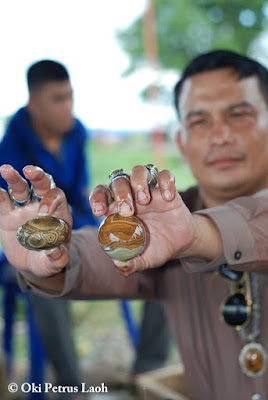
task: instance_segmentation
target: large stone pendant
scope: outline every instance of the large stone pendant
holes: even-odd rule
[[[239,362],[243,372],[250,377],[259,377],[263,375],[266,370],[267,366],[268,358],[266,351],[261,344],[252,342],[244,346],[241,351],[239,357]]]
[[[141,221],[136,216],[127,217],[123,217],[117,213],[108,216],[102,223],[99,228],[98,238],[100,245],[109,257],[123,261],[133,258],[140,254],[144,249],[146,238],[145,229]]]

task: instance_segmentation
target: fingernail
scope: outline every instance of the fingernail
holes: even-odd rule
[[[123,270],[124,270],[128,269],[129,265],[129,261],[113,260],[114,264],[119,268]]]
[[[93,208],[93,212],[96,214],[102,213],[105,209],[104,204],[102,203],[94,203]]]
[[[146,193],[142,191],[139,191],[137,194],[137,200],[141,202],[147,199],[148,197]]]
[[[118,206],[118,210],[121,215],[122,215],[129,216],[127,215],[132,214],[132,211],[130,205],[126,203],[122,203],[122,204]]]
[[[58,246],[57,248],[53,248],[51,249],[45,250],[45,254],[50,257],[54,259],[56,259],[60,257],[61,255],[61,250]]]
[[[48,215],[48,206],[46,205],[42,205],[39,210],[38,215],[41,216]]]
[[[170,190],[166,189],[167,190],[164,190],[163,194],[165,199],[171,199],[172,195],[171,197],[171,193]]]

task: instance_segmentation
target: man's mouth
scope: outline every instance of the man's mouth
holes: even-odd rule
[[[245,154],[241,152],[236,152],[238,153],[228,154],[209,154],[205,159],[205,164],[209,166],[214,166],[224,168],[230,167],[244,160],[245,158]]]

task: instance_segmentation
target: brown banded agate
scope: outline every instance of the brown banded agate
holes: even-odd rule
[[[17,234],[17,238],[20,244],[24,247],[31,250],[44,250],[59,246],[67,239],[68,233],[68,226],[63,220],[59,219],[49,216],[45,216],[28,221],[18,229]]]
[[[116,213],[108,216],[102,223],[99,228],[99,232],[98,237],[100,245],[107,255],[112,258],[123,261],[133,258],[140,254],[144,248],[146,238],[145,233],[145,229],[141,221],[136,216],[124,217]]]

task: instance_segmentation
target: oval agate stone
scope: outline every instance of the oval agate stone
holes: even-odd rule
[[[17,234],[17,238],[20,244],[24,247],[31,250],[44,250],[59,246],[67,239],[68,233],[68,226],[63,220],[59,219],[49,216],[45,216],[28,221],[18,229]]]
[[[146,236],[145,235],[145,229],[141,221],[136,216],[127,217],[123,217],[117,213],[108,216],[102,223],[99,228],[99,232],[98,237],[100,245],[108,256],[114,259],[125,261],[135,257],[141,253],[145,245]]]

